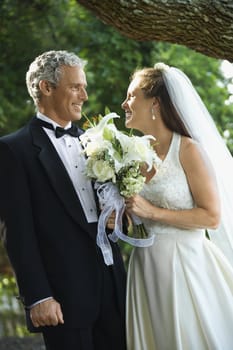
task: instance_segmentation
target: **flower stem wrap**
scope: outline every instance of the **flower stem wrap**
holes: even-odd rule
[[[111,182],[103,183],[95,182],[95,189],[97,189],[97,194],[102,211],[101,211],[98,222],[97,239],[97,244],[100,248],[102,252],[104,260],[106,265],[113,265],[113,257],[112,250],[110,242],[108,238],[115,242],[120,239],[134,246],[143,247],[147,247],[152,245],[154,241],[154,235],[144,239],[134,238],[130,237],[126,235],[122,232],[122,220],[123,214],[125,210],[125,202],[124,198],[119,193],[118,187]],[[113,232],[107,236],[106,227],[107,221],[109,217],[114,210],[115,212],[115,224]],[[137,225],[141,224],[141,220],[137,217],[133,216],[133,220]]]

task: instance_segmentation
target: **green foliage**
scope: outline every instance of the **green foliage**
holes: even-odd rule
[[[24,314],[23,309],[16,298],[17,293],[17,288],[14,276],[8,275],[0,275],[0,307],[1,321],[0,336],[19,336],[21,337],[29,334],[24,324]]]

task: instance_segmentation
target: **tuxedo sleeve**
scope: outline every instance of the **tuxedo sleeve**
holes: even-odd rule
[[[32,207],[31,204],[29,186],[25,170],[22,163],[12,149],[4,142],[0,141],[0,217],[1,223],[5,228],[2,233],[2,238],[11,263],[16,276],[18,286],[21,299],[26,306],[31,305],[41,299],[52,296],[52,292],[48,282],[45,270],[41,259],[34,227]]]

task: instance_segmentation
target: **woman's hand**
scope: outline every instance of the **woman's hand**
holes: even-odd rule
[[[156,208],[155,206],[151,204],[152,203],[148,201],[138,194],[137,194],[133,196],[125,199],[126,209],[129,214],[134,214],[142,218],[152,219],[153,217],[153,213],[155,212]]]

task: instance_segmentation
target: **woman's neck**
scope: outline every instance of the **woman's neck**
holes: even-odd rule
[[[168,152],[171,142],[173,134],[174,133],[170,130],[167,129],[162,132],[163,133],[158,132],[157,131],[155,136],[156,140],[154,144],[154,148],[156,152],[160,159],[164,160]]]

